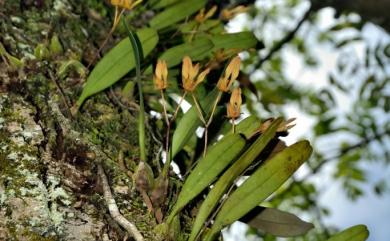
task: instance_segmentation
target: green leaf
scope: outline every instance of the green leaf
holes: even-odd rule
[[[195,240],[203,225],[214,209],[219,202],[221,198],[231,185],[232,185],[236,178],[244,172],[264,149],[267,145],[274,137],[277,129],[282,121],[282,119],[280,118],[273,122],[269,128],[259,137],[256,140],[239,158],[218,180],[215,185],[207,196],[205,200],[202,204],[193,225],[189,241],[193,241]]]
[[[128,37],[131,43],[133,49],[134,59],[136,67],[136,81],[139,93],[139,98],[140,108],[138,116],[138,130],[139,138],[140,156],[140,160],[145,162],[146,160],[145,134],[145,115],[144,100],[142,87],[141,80],[141,63],[144,57],[141,42],[137,35],[132,31],[129,28],[124,18],[121,19],[128,33]]]
[[[141,62],[142,62],[144,57],[143,52],[142,45],[140,40],[136,34],[128,28],[128,26],[123,17],[122,20],[122,21],[125,26],[128,33],[128,37],[131,43],[131,45],[133,49],[133,55],[135,59],[136,69],[140,70],[141,66]],[[137,78],[139,77],[141,76],[137,76]]]
[[[201,158],[186,180],[181,190],[175,205],[172,210],[168,220],[168,224],[178,212],[194,198],[202,192],[206,187],[210,185],[215,178],[240,154],[246,143],[245,139],[240,134],[232,134],[226,136],[223,138],[209,149],[205,157]]]
[[[384,49],[383,51],[384,55],[388,58],[390,58],[390,44],[387,44]]]
[[[380,44],[376,44],[378,45],[376,46],[374,52],[375,50],[374,55],[375,59],[379,66],[383,70],[385,70],[385,64],[382,59],[381,52],[382,54],[382,49]]]
[[[50,48],[50,54],[53,55],[59,55],[63,53],[63,48],[59,39],[57,35],[53,35],[53,36],[50,41],[50,45],[49,50]]]
[[[159,0],[153,2],[157,2],[152,4],[152,8],[155,9],[159,9],[164,8],[175,3],[179,1],[180,0]]]
[[[251,115],[238,123],[235,128],[236,133],[239,133],[245,136],[246,139],[248,139],[258,130],[261,125],[261,121],[255,116]],[[211,143],[215,142],[220,135],[226,135],[232,132],[232,125],[229,120],[227,120],[220,124],[221,127],[220,130],[213,140],[209,143]]]
[[[369,234],[369,232],[366,226],[364,225],[357,225],[346,229],[336,234],[326,241],[364,241],[368,238]]]
[[[335,24],[333,27],[328,30],[331,31],[338,31],[343,30],[347,28],[353,28],[359,30],[362,28],[363,23],[361,21],[357,22],[345,21],[347,22],[343,22]]]
[[[308,141],[301,141],[288,147],[274,156],[274,157],[268,160],[262,165],[240,186],[226,199],[217,215],[214,223],[206,239],[205,240],[211,241],[225,226],[229,225],[242,217],[264,200],[280,187],[309,157],[312,151],[312,148]]]
[[[226,34],[222,34],[214,35],[211,39],[212,43],[215,45],[214,49],[247,49],[256,47],[258,41],[257,39],[252,32],[246,31],[244,32],[232,33]]]
[[[50,55],[50,53],[48,49],[45,44],[39,43],[41,44],[38,44],[34,50],[34,56],[39,60],[41,60],[48,59]]]
[[[196,12],[202,8],[203,8],[207,1],[205,0],[183,0],[172,6],[168,8],[162,12],[158,14],[150,20],[150,26],[157,30],[170,26],[182,20],[183,20]]]
[[[357,36],[355,37],[349,38],[342,40],[337,43],[336,43],[335,47],[338,48],[344,47],[346,45],[356,41],[360,41],[363,39],[359,36]]]
[[[242,217],[239,221],[243,222],[254,228],[259,229],[263,232],[276,236],[281,237],[291,237],[303,235],[313,228],[313,224],[306,222],[302,220],[298,217],[293,214],[276,209],[257,206],[256,207],[249,212],[249,213]]]
[[[70,60],[62,62],[57,72],[57,74],[60,78],[64,78],[68,73],[70,70],[74,70],[75,71],[82,77],[84,77],[86,74],[86,69],[82,63],[77,60]]]
[[[192,106],[184,115],[178,124],[172,138],[172,158],[177,154],[188,141],[195,132],[198,127],[202,125],[202,121],[198,118],[198,113],[195,106]],[[216,88],[211,92],[209,93],[207,97],[200,102],[200,104],[203,108],[204,112],[208,114],[211,110],[214,102],[218,94],[218,90]]]
[[[24,65],[22,60],[15,57],[11,55],[8,55],[7,57],[11,65],[18,68],[24,67],[22,66]]]
[[[6,50],[1,42],[0,43],[0,56],[2,56],[6,57],[10,64],[11,65],[14,67],[19,68],[23,67],[23,62],[17,58],[9,54]]]
[[[330,84],[334,85],[336,87],[340,90],[346,93],[348,91],[347,88],[342,85],[342,83],[341,83],[336,79],[334,75],[330,74],[329,76],[329,80]]]
[[[92,95],[97,93],[112,85],[124,76],[136,66],[132,47],[128,38],[125,38],[105,55],[91,72],[82,93],[77,102],[77,108],[79,108],[86,99]],[[148,28],[137,31],[137,35],[142,45],[143,52],[146,57],[154,48],[158,41],[158,37],[157,32],[153,29]]]
[[[249,116],[240,122],[236,127],[236,132],[244,135],[246,139],[248,139],[258,130],[261,125],[261,121],[255,116]]]
[[[160,57],[160,59],[166,60],[168,67],[171,67],[179,64],[184,56],[189,56],[193,61],[201,60],[210,53],[214,46],[213,43],[209,40],[205,38],[199,38],[190,43],[185,43],[171,48],[164,52]]]

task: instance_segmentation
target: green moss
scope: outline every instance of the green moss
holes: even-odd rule
[[[54,236],[45,237],[44,233],[60,236],[63,221],[67,214],[61,207],[66,207],[76,201],[78,192],[68,193],[59,179],[52,173],[44,173],[48,165],[55,165],[58,176],[63,175],[60,164],[62,154],[66,154],[66,164],[74,165],[76,169],[85,171],[89,185],[89,193],[83,193],[83,200],[92,211],[88,211],[98,220],[102,220],[103,214],[107,212],[105,203],[98,208],[91,205],[97,199],[102,203],[102,196],[93,192],[92,187],[98,179],[94,161],[84,161],[81,165],[70,162],[73,157],[82,158],[86,148],[81,146],[78,140],[69,138],[68,133],[57,133],[55,129],[61,126],[49,106],[49,102],[56,102],[65,116],[70,118],[64,99],[71,105],[77,98],[83,86],[79,74],[71,68],[63,78],[56,76],[61,62],[77,60],[85,64],[86,49],[96,50],[96,42],[101,42],[113,22],[107,14],[114,8],[108,8],[102,0],[79,1],[75,0],[45,0],[45,6],[40,9],[30,5],[21,13],[18,1],[6,1],[0,12],[12,17],[5,20],[0,31],[4,45],[10,53],[25,61],[25,69],[19,71],[21,75],[14,78],[16,84],[21,78],[23,81],[18,88],[10,88],[10,92],[16,92],[12,99],[0,97],[0,148],[5,151],[0,151],[0,181],[6,180],[6,195],[0,198],[0,205],[7,205],[7,201],[13,197],[38,200],[42,213],[33,219],[19,220],[15,223],[7,222],[15,241],[20,234],[27,236],[29,240],[57,240]],[[131,189],[131,180],[117,163],[117,152],[124,151],[127,166],[134,170],[137,165],[139,152],[137,126],[136,119],[128,110],[124,110],[104,93],[100,93],[89,99],[78,116],[72,120],[72,129],[83,134],[83,138],[98,146],[108,157],[104,164],[113,191],[116,186],[127,186]],[[122,213],[139,226],[147,240],[155,240],[152,229],[156,224],[152,215],[147,215],[147,210],[140,196],[133,191],[132,196],[113,192]],[[45,135],[44,144],[38,143],[29,145],[37,139],[44,138],[34,132],[23,130],[18,133],[9,133],[5,128],[11,121],[25,123],[34,118],[39,120]],[[34,48],[40,44],[47,49],[54,34],[63,47],[63,54],[45,56],[42,60],[26,60],[33,58]],[[13,106],[16,101],[24,101],[19,104],[38,110],[27,117],[14,110]],[[42,159],[42,152],[47,147],[55,152],[49,159],[52,164]],[[154,150],[151,138],[147,136],[148,150]],[[86,14],[91,11],[103,18],[93,18]],[[15,145],[13,137],[21,138],[22,145]],[[8,218],[13,212],[12,207],[4,207],[9,210]],[[60,94],[61,90],[65,97]],[[50,200],[51,206],[47,205]]]
[[[52,235],[43,236],[27,228],[19,226],[14,223],[11,222],[7,224],[7,228],[10,234],[9,241],[16,241],[21,240],[21,237],[23,240],[34,241],[55,241],[59,240],[58,238]]]

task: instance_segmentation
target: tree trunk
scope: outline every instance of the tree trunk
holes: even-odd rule
[[[113,90],[111,94],[101,93],[86,101],[81,112],[72,118],[70,114],[70,108],[80,94],[86,70],[79,64],[91,61],[91,54],[96,52],[93,42],[101,43],[111,26],[111,20],[106,14],[107,9],[103,1],[56,0],[48,1],[38,0],[8,1],[0,0],[0,43],[4,48],[0,65],[0,240],[123,240],[127,233],[110,217],[102,192],[102,186],[97,173],[97,163],[102,165],[108,178],[111,190],[121,213],[138,227],[146,240],[158,240],[152,229],[156,226],[155,219],[148,213],[145,205],[133,186],[129,170],[134,170],[138,162],[138,142],[135,113],[119,106]],[[157,147],[151,140],[149,130],[147,138],[149,159],[154,159]],[[14,57],[23,59],[23,67],[17,67],[19,63]],[[55,41],[57,35],[60,42]]]

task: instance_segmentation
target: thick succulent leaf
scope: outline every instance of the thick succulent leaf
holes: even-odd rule
[[[262,232],[281,237],[291,237],[303,235],[307,233],[311,229],[314,227],[313,224],[306,222],[302,220],[298,217],[293,214],[276,209],[257,206],[239,220],[239,221],[243,222],[254,228],[261,230]]]
[[[236,132],[244,135],[246,139],[249,139],[259,128],[261,124],[261,121],[255,116],[249,116],[240,122],[236,127]]]
[[[201,158],[194,169],[193,169],[188,177],[187,177],[176,202],[168,219],[168,222],[187,204],[195,197],[201,193],[206,187],[210,185],[221,172],[241,153],[246,143],[245,138],[238,134],[232,134],[226,136],[214,145],[210,147],[205,157]]]
[[[85,100],[92,95],[97,93],[112,85],[119,80],[136,66],[132,45],[127,37],[120,42],[103,57],[89,75],[85,86],[82,93],[77,102],[77,107],[79,108]],[[142,45],[144,55],[147,56],[156,45],[158,41],[158,37],[157,32],[153,29],[148,28],[137,31],[137,35]]]
[[[195,106],[192,106],[184,115],[181,119],[177,126],[172,138],[172,158],[179,152],[188,141],[195,132],[198,127],[202,125],[202,122],[199,117]],[[218,94],[218,90],[216,88],[208,94],[207,97],[200,101],[200,105],[205,113],[209,113],[216,98]]]
[[[249,139],[259,128],[261,124],[261,121],[255,116],[251,115],[238,123],[235,128],[236,133],[239,133],[245,136],[246,139]],[[226,120],[219,124],[221,127],[218,133],[210,142],[211,143],[212,143],[216,142],[217,138],[222,135],[224,136],[228,134],[232,133],[232,125],[229,120]]]
[[[254,48],[258,44],[258,40],[257,39],[252,32],[246,31],[244,32],[232,33],[224,34],[220,34],[214,35],[211,39],[211,40],[215,46],[215,49],[245,49]]]
[[[309,157],[312,151],[312,148],[308,141],[301,141],[288,147],[263,164],[240,186],[225,201],[216,217],[215,221],[209,234],[206,240],[211,241],[215,235],[219,233],[222,228],[234,222],[242,217],[264,200],[281,186]]]
[[[369,232],[366,226],[364,225],[357,225],[346,229],[336,234],[329,239],[327,240],[330,241],[364,241],[368,238],[369,234]]]
[[[219,202],[221,198],[236,179],[240,175],[247,169],[256,158],[264,149],[267,145],[274,137],[277,129],[282,121],[281,117],[273,122],[269,128],[259,137],[256,140],[239,158],[218,180],[215,185],[207,196],[205,200],[202,204],[193,225],[189,241],[193,241],[195,240],[203,225],[214,209]]]
[[[205,0],[183,0],[169,7],[154,17],[150,21],[150,26],[158,30],[172,25],[188,17],[196,12],[202,8],[203,8],[207,1]]]
[[[179,45],[178,45],[167,50],[160,56],[160,59],[166,60],[168,67],[171,67],[179,64],[182,60],[184,56],[189,56],[192,60],[196,61],[202,59],[210,53],[214,46],[212,42],[209,40],[205,38],[199,38],[190,43],[186,43]]]

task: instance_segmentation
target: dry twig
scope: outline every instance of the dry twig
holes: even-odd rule
[[[144,238],[135,225],[128,220],[120,213],[115,201],[113,197],[109,186],[108,181],[102,166],[99,163],[98,168],[98,174],[100,178],[102,183],[103,189],[104,198],[107,204],[111,217],[121,226],[137,241],[144,241]]]

